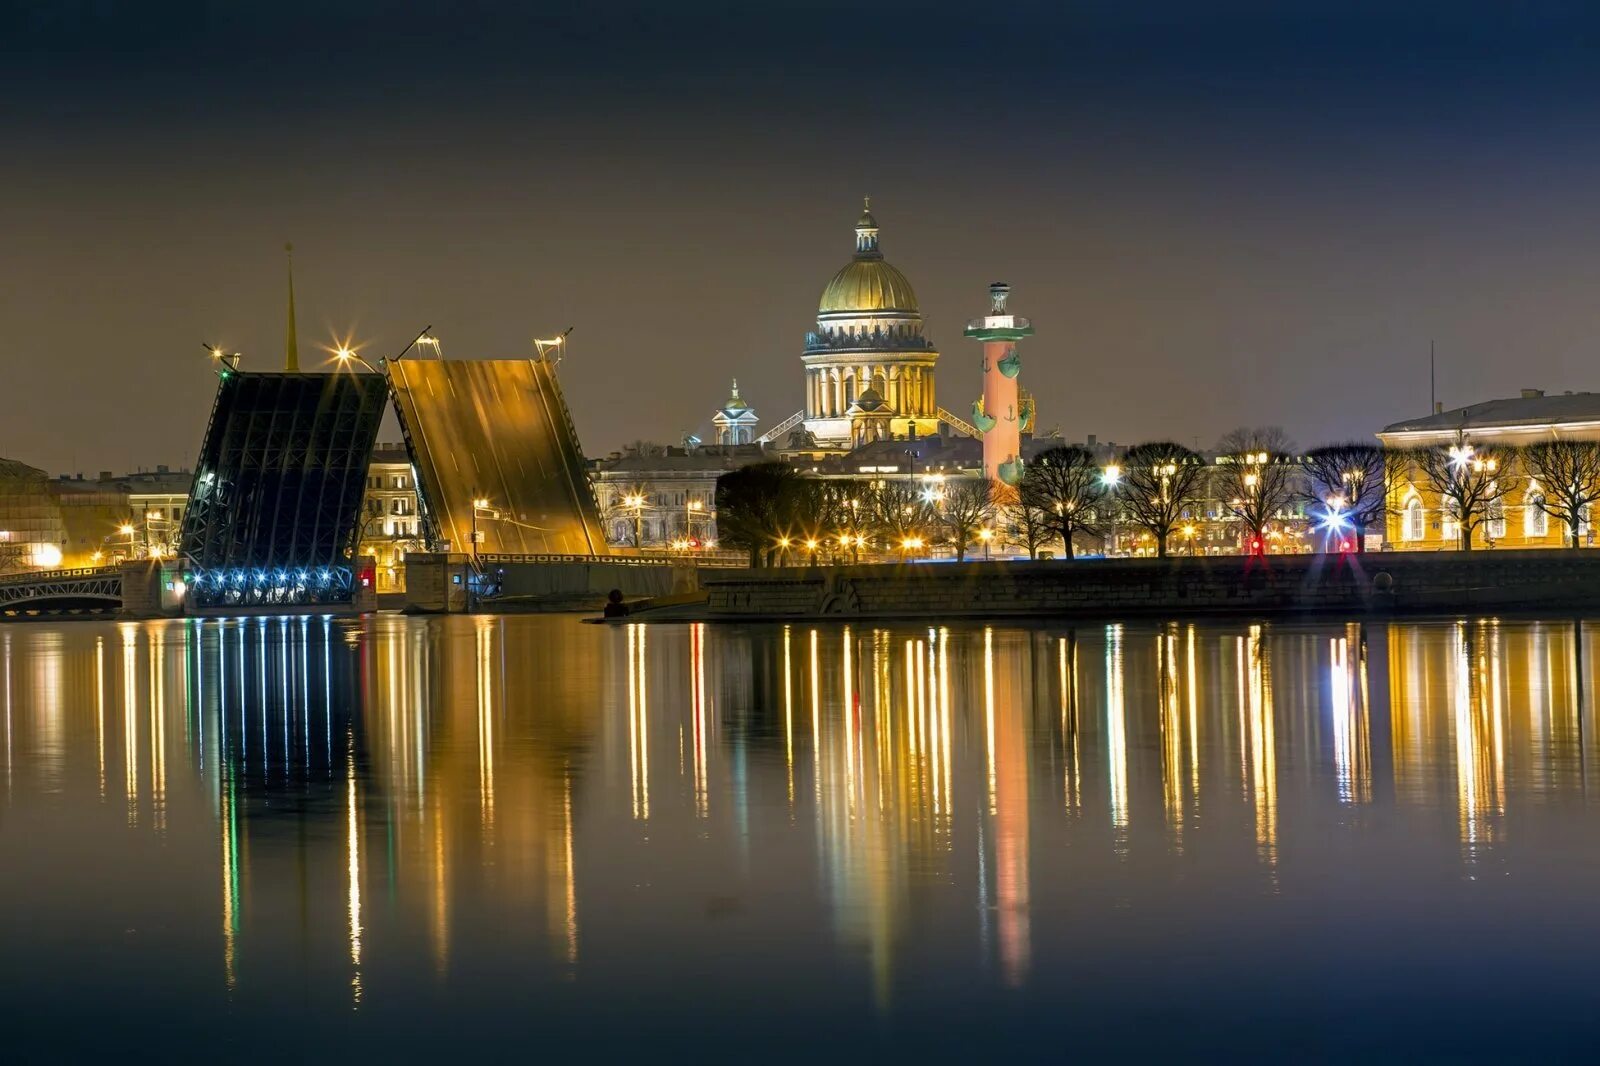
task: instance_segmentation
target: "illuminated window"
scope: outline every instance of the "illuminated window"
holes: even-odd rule
[[[1403,539],[1410,541],[1419,541],[1425,538],[1425,519],[1424,510],[1421,500],[1413,496],[1405,505],[1403,531]]]
[[[1487,534],[1490,538],[1498,540],[1505,538],[1507,526],[1503,499],[1495,499],[1488,504],[1487,513],[1488,527]]]
[[[1546,499],[1542,493],[1534,492],[1527,497],[1524,512],[1524,535],[1528,538],[1544,538],[1548,533],[1548,515],[1543,508]]]

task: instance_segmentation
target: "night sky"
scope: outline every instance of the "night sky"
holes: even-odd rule
[[[193,463],[214,391],[201,341],[243,351],[247,369],[282,365],[284,241],[295,242],[302,362],[346,335],[370,358],[392,353],[430,323],[453,358],[525,356],[532,338],[576,327],[562,376],[585,449],[598,456],[636,439],[703,437],[733,375],[768,426],[801,406],[800,347],[825,281],[849,258],[861,195],[871,193],[886,255],[914,282],[940,359],[940,403],[963,412],[980,387],[976,346],[959,335],[995,278],[1012,282],[1014,309],[1035,319],[1021,380],[1038,396],[1040,429],[1125,442],[1162,435],[1207,445],[1239,423],[1280,423],[1307,446],[1427,411],[1429,339],[1439,347],[1439,396],[1449,407],[1529,388],[1599,389],[1600,239],[1600,17],[1581,4],[1323,4],[1285,13],[1279,4],[985,3],[550,4],[509,13],[484,0],[395,4],[171,2],[0,0],[0,217],[5,388],[0,391],[0,453],[60,472]]]

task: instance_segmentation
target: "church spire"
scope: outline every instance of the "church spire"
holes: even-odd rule
[[[286,243],[284,247],[287,261],[288,293],[286,333],[286,353],[285,370],[290,373],[299,373],[299,367],[292,267],[292,255],[293,247],[291,243]]]

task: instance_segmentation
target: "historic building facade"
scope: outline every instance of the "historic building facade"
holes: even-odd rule
[[[803,356],[805,396],[801,425],[806,442],[828,450],[845,450],[876,439],[930,436],[938,432],[940,419],[934,384],[938,352],[925,334],[916,296],[906,276],[885,260],[880,248],[878,226],[868,203],[856,224],[855,256],[829,280],[819,301],[816,329],[806,334]]]
[[[1567,526],[1538,505],[1544,489],[1516,460],[1514,449],[1545,440],[1600,440],[1600,394],[1585,392],[1546,395],[1542,390],[1524,389],[1518,397],[1497,399],[1389,425],[1377,434],[1384,446],[1403,454],[1421,449],[1460,449],[1466,463],[1487,456],[1495,459],[1498,491],[1472,535],[1473,548],[1561,547],[1570,543]],[[1417,462],[1401,457],[1392,473],[1388,494],[1387,545],[1397,550],[1443,550],[1460,548],[1460,523]],[[1584,520],[1577,529],[1582,545],[1594,545],[1595,537],[1591,523]]]
[[[418,491],[409,457],[404,444],[380,442],[374,450],[367,473],[357,550],[359,555],[371,557],[374,561],[377,592],[404,592],[404,555],[425,550],[420,521]]]
[[[746,444],[684,448],[660,446],[617,454],[594,462],[591,477],[608,541],[613,547],[701,553],[715,549],[718,540],[715,495],[717,479],[726,472],[776,457],[757,444]]]

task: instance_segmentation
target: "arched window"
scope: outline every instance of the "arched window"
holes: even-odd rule
[[[1498,498],[1489,502],[1487,509],[1487,515],[1488,537],[1495,540],[1504,539],[1507,529],[1505,504],[1503,498]]]
[[[1425,522],[1424,509],[1420,498],[1412,496],[1405,505],[1402,539],[1409,541],[1422,541],[1425,536]]]
[[[1547,537],[1548,532],[1549,517],[1543,506],[1546,498],[1541,492],[1533,491],[1526,498],[1524,510],[1524,536],[1530,539]]]

